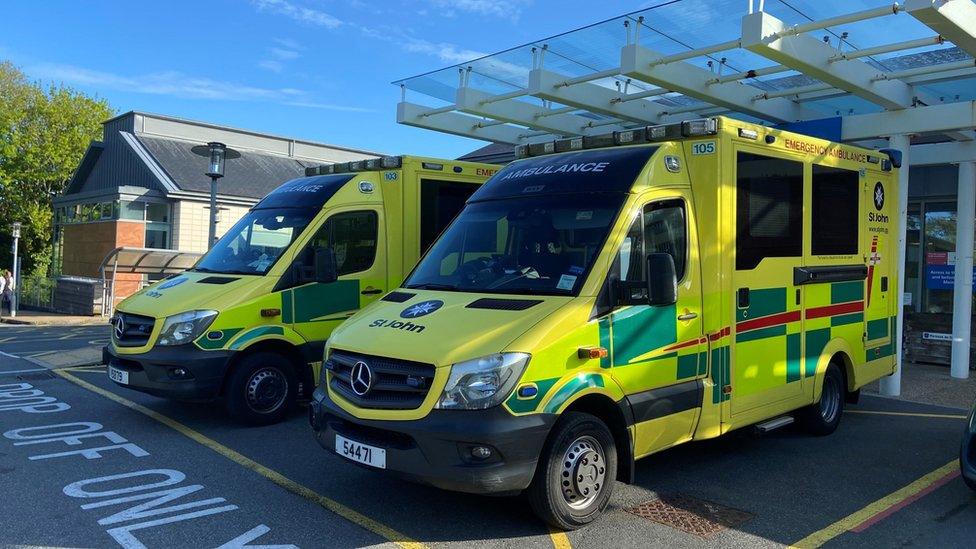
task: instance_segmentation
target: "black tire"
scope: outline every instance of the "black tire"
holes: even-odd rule
[[[584,526],[595,520],[605,509],[611,496],[617,471],[617,453],[612,434],[604,422],[592,415],[578,412],[566,412],[556,423],[545,444],[532,482],[526,494],[533,511],[543,520],[555,528],[570,530]]]
[[[797,418],[801,426],[811,434],[818,436],[825,436],[833,433],[838,427],[844,410],[846,387],[844,376],[839,366],[835,363],[830,363],[824,375],[823,386],[820,398],[817,402],[798,411]]]
[[[283,420],[292,408],[297,398],[298,380],[294,370],[294,366],[288,358],[275,353],[262,352],[244,357],[234,368],[226,388],[225,403],[228,413],[236,420],[248,425],[257,426],[274,424]]]

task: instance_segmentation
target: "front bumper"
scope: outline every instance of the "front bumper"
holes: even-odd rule
[[[478,411],[434,410],[422,419],[405,421],[365,420],[353,417],[335,404],[321,386],[314,391],[309,417],[317,440],[324,449],[334,453],[336,434],[358,442],[386,449],[386,472],[402,478],[448,490],[472,493],[502,495],[516,493],[528,487],[532,480],[543,445],[556,418],[554,414],[534,414],[523,416],[513,416],[500,406]],[[494,450],[491,457],[481,461],[472,457],[470,451],[473,446],[490,446]]]
[[[154,348],[144,353],[127,355],[114,352],[111,345],[104,346],[102,356],[102,363],[128,372],[129,383],[121,386],[161,397],[182,400],[211,400],[218,396],[225,373],[233,352],[227,351],[204,351],[192,344]],[[183,368],[190,375],[178,379],[173,373],[174,368]]]

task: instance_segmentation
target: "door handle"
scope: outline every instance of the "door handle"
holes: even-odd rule
[[[698,317],[698,314],[693,312],[687,312],[680,315],[676,318],[680,321],[689,321],[694,319]]]
[[[384,292],[382,291],[384,290],[376,288],[368,287],[360,292],[363,295],[374,295],[379,294]]]

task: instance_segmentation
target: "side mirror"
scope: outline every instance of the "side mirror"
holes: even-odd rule
[[[320,283],[328,283],[335,282],[338,278],[335,252],[331,248],[323,247],[317,247],[314,252],[314,281]]]
[[[676,270],[672,256],[666,253],[652,253],[647,256],[647,292],[648,304],[652,306],[663,306],[675,304],[677,300],[677,279]]]

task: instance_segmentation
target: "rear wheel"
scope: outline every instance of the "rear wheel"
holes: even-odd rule
[[[527,492],[529,502],[536,514],[546,522],[555,527],[566,530],[579,528],[595,520],[607,506],[612,492],[617,468],[617,455],[613,437],[607,426],[598,418],[592,415],[578,412],[567,412],[557,423],[544,446],[533,481]]]
[[[298,381],[292,364],[286,357],[273,353],[256,353],[242,359],[232,373],[227,388],[225,404],[230,415],[241,422],[251,425],[269,425],[283,420],[289,412],[297,397]]]
[[[818,402],[804,408],[797,413],[797,418],[803,427],[812,434],[819,436],[829,435],[835,431],[840,422],[844,407],[846,388],[844,378],[839,366],[835,363],[830,363],[824,375],[823,384],[820,398]]]

